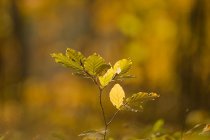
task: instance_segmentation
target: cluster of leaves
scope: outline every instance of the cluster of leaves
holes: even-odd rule
[[[110,94],[110,100],[115,107],[120,110],[124,110],[137,112],[142,110],[143,108],[142,104],[146,101],[152,100],[156,100],[154,99],[159,97],[159,95],[155,93],[153,93],[139,92],[135,94],[132,95],[132,96],[125,99],[125,94],[123,89],[119,84],[115,84],[113,88],[111,89]]]
[[[95,53],[87,57],[86,57],[82,54],[72,49],[68,48],[65,54],[59,53],[54,53],[51,55],[55,60],[57,63],[61,63],[64,66],[73,69],[73,74],[92,79],[95,84],[99,87],[100,91],[101,91],[113,81],[117,81],[122,80],[126,78],[133,78],[133,76],[128,74],[127,74],[131,67],[132,63],[130,59],[122,59],[118,61],[113,65],[109,64],[111,63],[106,63],[104,59],[99,55]],[[87,131],[79,135],[80,136],[86,136],[84,137],[89,138],[93,137],[99,139],[103,139],[104,136],[104,140],[105,140],[107,127],[112,121],[118,112],[122,110],[134,111],[135,112],[142,110],[142,105],[145,101],[152,100],[156,99],[159,95],[155,93],[138,92],[138,93],[132,95],[131,97],[125,98],[125,93],[122,87],[117,83],[116,83],[111,90],[109,96],[110,94],[110,100],[113,105],[117,108],[117,111],[113,116],[110,121],[106,121],[103,108],[101,103],[101,106],[105,123],[105,128],[104,132],[95,130]],[[101,100],[101,93],[103,92],[100,92],[100,102]]]
[[[99,84],[101,88],[103,88],[107,86],[111,81],[117,80],[121,80],[124,78],[131,78],[134,76],[128,75],[125,74],[130,70],[132,63],[130,59],[124,59],[117,61],[112,67],[110,63],[106,63],[104,59],[99,55],[95,53],[86,58],[83,54],[68,47],[65,54],[59,53],[54,53],[50,55],[55,59],[56,63],[61,63],[64,67],[72,68],[74,72],[72,73],[81,76],[85,78],[90,78],[92,79]]]
[[[59,53],[53,53],[51,56],[54,58],[57,63],[61,63],[63,66],[68,67],[73,69],[73,74],[75,74],[83,77],[92,79],[92,80],[102,88],[105,88],[110,82],[124,79],[125,78],[133,78],[133,76],[127,74],[127,73],[131,67],[132,63],[130,59],[123,59],[116,62],[113,66],[109,63],[106,63],[104,59],[99,55],[95,53],[86,58],[81,52],[76,51],[68,47],[65,54]],[[130,97],[126,99],[125,98],[125,94],[123,89],[119,84],[115,84],[111,91],[110,92],[110,100],[115,107],[120,110],[128,110],[138,112],[136,111],[142,110],[142,103],[149,100],[153,100],[158,97],[159,97],[159,95],[155,93],[151,93],[141,92],[134,94]]]

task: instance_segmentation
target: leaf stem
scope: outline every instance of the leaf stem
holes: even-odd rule
[[[119,112],[121,110],[117,110],[114,114],[110,120],[107,124],[108,127],[110,124]]]
[[[120,110],[119,108],[113,115],[110,120],[107,124],[108,127],[110,124],[114,119],[119,112]],[[129,102],[125,102],[122,106],[122,107],[127,105],[128,103]]]

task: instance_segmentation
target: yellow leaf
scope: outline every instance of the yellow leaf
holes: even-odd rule
[[[112,80],[115,74],[115,72],[112,67],[102,76],[99,76],[99,80],[102,87],[104,87],[108,85]]]
[[[113,88],[111,89],[110,94],[110,100],[114,106],[118,109],[121,109],[119,108],[123,105],[123,101],[125,97],[125,94],[123,89],[119,84],[115,84]]]

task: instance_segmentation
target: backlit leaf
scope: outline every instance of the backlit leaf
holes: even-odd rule
[[[150,100],[154,100],[159,97],[159,95],[155,93],[148,93],[144,92],[141,92],[134,94],[130,97],[126,99],[124,104],[121,108],[121,110],[126,110],[135,112],[140,111],[144,110],[143,109],[143,108],[142,104],[146,101]]]
[[[110,95],[110,100],[114,106],[118,109],[121,109],[119,108],[123,105],[124,97],[125,99],[125,94],[123,89],[119,84],[115,84],[113,88],[111,89],[110,93],[109,97]]]
[[[59,63],[66,67],[69,67],[75,70],[81,71],[82,70],[82,66],[79,66],[81,65],[77,63],[68,58],[67,56],[62,54],[63,53],[56,53],[58,54],[54,53],[50,55],[54,58],[55,58],[56,63]]]
[[[120,76],[116,76],[118,77],[114,80],[118,80],[121,81],[125,79],[134,78],[136,77],[132,75],[122,75]]]
[[[130,97],[126,99],[126,101],[129,105],[129,103],[140,102],[144,102],[150,100],[154,100],[160,96],[156,93],[151,92],[153,93],[141,92],[140,92],[135,94],[134,94]]]
[[[67,48],[66,52],[66,56],[73,61],[81,65],[82,62],[83,64],[86,58],[81,54],[81,52],[76,51],[70,48]]]
[[[102,87],[105,87],[106,86],[111,82],[115,75],[116,74],[112,67],[102,76],[99,76],[99,81]]]
[[[106,64],[104,59],[100,56],[96,54],[92,54],[94,55],[89,56],[84,63],[84,67],[85,69],[90,75],[95,76],[101,74],[101,72],[106,70],[110,68],[110,65]]]
[[[132,63],[130,59],[123,59],[118,61],[117,61],[114,66],[114,70],[116,70],[117,74],[120,75],[127,73],[131,67]]]
[[[81,53],[69,48],[66,50],[66,54],[58,53],[54,53],[50,55],[55,59],[56,63],[60,63],[66,67],[69,67],[77,71],[83,71],[82,63],[84,62],[85,58]]]

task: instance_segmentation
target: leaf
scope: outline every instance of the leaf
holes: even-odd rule
[[[116,70],[117,74],[120,75],[127,73],[131,67],[132,63],[130,59],[123,59],[118,61],[117,61],[114,66],[114,70]]]
[[[135,78],[135,76],[131,75],[123,75],[121,76],[117,76],[116,80],[122,81],[122,80],[131,78]]]
[[[126,99],[126,101],[129,105],[129,103],[142,102],[140,103],[150,100],[154,100],[160,96],[156,93],[151,92],[153,93],[141,92],[140,92],[135,94],[134,94],[130,97]]]
[[[99,81],[102,87],[105,87],[106,86],[111,82],[115,75],[116,74],[112,67],[102,76],[99,76]]]
[[[124,105],[120,107],[120,110],[132,111],[133,112],[138,112],[143,110],[143,108],[142,104],[138,103],[140,104],[132,104],[132,106],[125,104]]]
[[[65,55],[61,53],[54,53],[50,55],[55,59],[56,63],[60,63],[66,67],[69,67],[77,71],[83,71],[82,63],[84,62],[85,58],[81,53],[69,48],[67,48],[66,53]]]
[[[160,120],[157,120],[153,126],[153,132],[157,132],[161,130],[163,128],[164,124],[164,120],[162,119],[158,119]]]
[[[81,65],[81,62],[83,64],[86,58],[81,54],[81,52],[76,51],[70,48],[67,48],[66,52],[66,56],[73,61]]]
[[[121,108],[121,110],[133,111],[134,112],[142,111],[143,109],[143,108],[142,104],[146,101],[150,100],[154,100],[154,99],[159,97],[159,95],[155,93],[148,93],[144,92],[141,92],[134,94],[130,97],[126,99],[124,104]]]
[[[95,76],[100,74],[104,71],[110,68],[110,65],[105,63],[105,60],[100,56],[96,54],[92,54],[94,55],[89,56],[84,63],[84,67],[85,69],[90,75]]]
[[[110,94],[110,100],[114,106],[118,109],[121,109],[119,108],[123,105],[124,97],[125,99],[125,94],[123,89],[119,84],[115,84],[113,88],[111,89]]]

